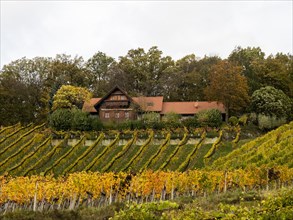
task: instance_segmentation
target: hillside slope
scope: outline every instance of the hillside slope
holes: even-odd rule
[[[227,155],[219,158],[213,162],[209,168],[214,169],[220,170],[225,169],[232,169],[245,168],[248,166],[258,166],[265,165],[271,167],[278,165],[285,165],[291,168],[293,167],[293,121],[288,124],[282,126],[276,129],[243,145],[242,147],[233,151]]]

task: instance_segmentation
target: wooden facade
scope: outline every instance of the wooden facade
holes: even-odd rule
[[[225,106],[221,103],[216,101],[204,102],[164,102],[162,96],[154,97],[131,97],[119,87],[115,86],[109,93],[102,98],[94,98],[84,103],[83,111],[88,112],[92,115],[98,116],[102,122],[121,122],[127,120],[135,120],[139,118],[141,114],[148,112],[153,112],[158,114],[162,118],[167,114],[171,112],[181,115],[182,118],[192,117],[199,112],[203,110],[214,109],[218,109],[222,114],[224,120],[226,116]]]
[[[127,120],[133,120],[137,119],[137,111],[135,111],[136,105],[133,101],[131,97],[130,97],[118,87],[115,87],[114,89],[103,98],[94,106],[98,113],[100,119],[104,122],[110,121],[121,122]]]

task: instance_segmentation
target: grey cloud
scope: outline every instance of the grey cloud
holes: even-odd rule
[[[208,2],[194,1],[179,2],[169,1],[156,2],[112,1],[108,2],[102,1],[43,1],[12,2],[6,1],[1,1],[1,66],[24,56],[31,58],[38,56],[54,56],[59,53],[84,56],[85,60],[98,51],[102,51],[115,58],[125,55],[129,49],[140,47],[147,49],[156,44],[164,53],[178,59],[192,52],[201,57],[205,55],[218,55],[225,59],[235,46],[260,46],[267,55],[279,52],[292,53],[292,1],[268,2],[254,2],[250,1],[232,2],[228,1],[218,2],[206,1]]]

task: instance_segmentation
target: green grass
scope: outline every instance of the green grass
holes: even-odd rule
[[[113,146],[106,152],[106,154],[101,157],[96,163],[91,170],[92,171],[100,171],[104,168],[103,167],[107,166],[107,165],[115,155],[116,155],[122,150],[123,146],[124,145],[117,145],[117,144]]]
[[[119,171],[124,168],[126,164],[127,164],[130,159],[131,161],[131,159],[140,148],[142,146],[140,146],[133,144],[128,150],[123,157],[122,157],[115,161],[113,165],[109,171],[117,171],[115,172]]]
[[[184,162],[187,157],[188,154],[192,151],[195,146],[193,145],[184,145],[180,147],[179,150],[174,156],[171,160],[169,164],[166,166],[166,170],[175,170]]]
[[[151,142],[143,151],[139,157],[134,160],[133,164],[131,166],[130,170],[136,172],[138,172],[146,163],[151,157],[153,155],[157,152],[159,145],[153,145]]]
[[[165,162],[166,158],[168,158],[168,156],[172,154],[172,153],[177,146],[178,145],[170,145],[166,147],[165,150],[162,151],[155,159],[150,165],[148,168],[148,169],[157,170],[159,169],[161,165]]]

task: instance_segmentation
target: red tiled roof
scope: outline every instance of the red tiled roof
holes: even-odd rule
[[[212,101],[214,102],[163,102],[163,108],[161,112],[161,114],[164,114],[172,112],[179,114],[194,114],[199,112],[200,111],[208,109],[217,109],[223,113],[225,113],[225,109],[223,104],[218,102]]]
[[[214,101],[210,102],[163,102],[163,96],[159,96],[161,97],[132,97],[133,101],[140,105],[141,108],[145,111],[150,111],[159,112],[160,114],[164,114],[172,112],[183,115],[191,114],[195,114],[199,112],[200,111],[208,109],[218,109],[220,112],[225,113],[225,109],[223,104],[219,102]],[[102,99],[100,98],[93,98],[83,104],[83,111],[92,113],[96,113],[97,112],[94,106],[97,103]]]
[[[134,101],[143,109],[141,110],[148,111],[160,112],[162,111],[163,101],[163,96],[159,96],[157,97],[132,97],[133,101]]]
[[[95,104],[100,101],[101,98],[91,98],[90,100],[85,102],[82,109],[83,111],[92,113],[97,112],[95,108],[94,107]]]

